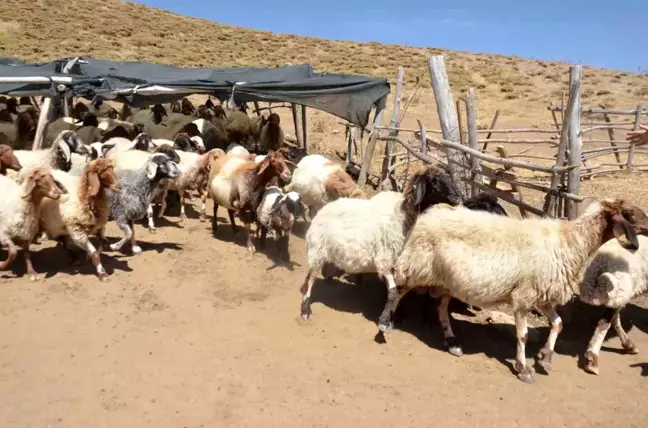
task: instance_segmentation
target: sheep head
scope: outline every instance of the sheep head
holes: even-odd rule
[[[281,197],[276,199],[271,209],[270,215],[274,215],[285,206],[289,213],[290,213],[296,218],[300,217],[302,210],[302,203],[300,195],[297,192],[291,191]]]
[[[19,113],[18,108],[17,110],[18,105],[18,101],[17,99],[12,97],[6,101],[6,110],[13,114],[18,115]]]
[[[16,156],[15,156],[11,147],[7,145],[1,144],[0,147],[0,173],[5,174],[7,169],[11,169],[15,171],[20,171],[22,168],[22,166]]]
[[[155,104],[151,109],[153,117],[154,124],[158,124],[163,121],[163,117],[168,117],[168,115],[166,109],[160,104]]]
[[[463,205],[467,208],[473,210],[480,210],[504,216],[509,216],[504,209],[499,203],[497,198],[493,195],[488,193],[483,192],[468,199],[463,202]]]
[[[290,170],[286,164],[286,160],[282,154],[278,152],[272,152],[266,156],[266,157],[259,165],[258,171],[258,175],[262,174],[268,169],[272,170],[272,174],[277,176],[286,182],[288,182],[291,180],[292,174]]]
[[[159,146],[154,149],[153,153],[160,153],[164,154],[170,158],[173,162],[180,163],[180,160],[181,161],[179,156],[174,148],[166,144],[164,144]]]
[[[181,112],[185,115],[190,115],[194,113],[195,112],[195,108],[194,106],[188,98],[183,98],[181,101]]]
[[[58,145],[62,150],[66,150],[70,153],[75,153],[87,156],[91,154],[88,148],[82,141],[74,131],[68,130],[62,130],[59,134],[56,140]]]
[[[175,136],[174,141],[174,146],[176,149],[188,152],[195,152],[199,151],[199,147],[198,147],[196,142],[186,133],[180,133]],[[199,138],[198,136],[193,138]]]
[[[133,141],[133,150],[139,150],[147,152],[152,152],[155,148],[152,139],[148,134],[144,133],[139,133]]]
[[[121,187],[118,182],[117,178],[114,171],[114,161],[107,159],[101,158],[92,161],[85,167],[84,171],[87,177],[88,183],[88,193],[90,197],[96,197],[101,189],[102,188],[107,188],[117,193]]]
[[[433,205],[444,203],[455,206],[462,202],[460,194],[452,182],[450,176],[437,167],[432,165],[428,165],[413,175],[404,188],[403,193],[410,207],[419,212],[423,211]]]
[[[177,164],[170,159],[165,153],[154,153],[148,161],[147,166],[147,176],[149,180],[160,179],[175,179],[180,173]]]
[[[18,116],[16,120],[16,124],[19,134],[26,135],[30,133],[35,133],[38,122],[38,115],[36,111],[32,106],[26,110],[18,114]]]
[[[648,235],[648,216],[638,207],[627,200],[621,199],[605,199],[600,202],[600,209],[604,216],[606,222],[606,226],[603,233],[602,242],[606,242],[613,238],[617,239],[620,245],[626,249],[631,250],[637,250],[639,246],[637,235]]]
[[[40,167],[32,168],[27,174],[23,186],[22,198],[27,199],[34,197],[39,198],[46,197],[54,200],[58,200],[62,194],[68,194],[67,190],[59,181],[55,180],[48,168]]]

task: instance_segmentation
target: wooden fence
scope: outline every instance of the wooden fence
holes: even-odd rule
[[[582,201],[579,192],[582,168],[588,171],[607,164],[581,166],[583,159],[587,160],[598,152],[583,151],[582,136],[588,129],[581,129],[581,87],[582,67],[576,64],[570,68],[570,84],[567,104],[561,110],[561,123],[554,129],[523,128],[513,129],[494,129],[500,115],[497,111],[489,129],[477,129],[475,90],[471,88],[458,102],[454,102],[442,56],[431,56],[428,64],[441,130],[425,129],[420,120],[418,129],[400,128],[403,71],[399,68],[393,112],[389,126],[382,125],[384,110],[377,112],[366,148],[361,149],[361,170],[358,182],[361,186],[367,182],[377,141],[386,142],[380,177],[381,188],[399,189],[410,173],[410,164],[416,161],[440,165],[448,171],[464,197],[483,192],[488,192],[517,207],[524,218],[530,213],[540,216],[567,217],[571,219],[577,216],[577,204]],[[496,147],[497,156],[488,153],[488,145],[499,143],[535,145],[544,144],[556,149],[556,155],[552,157],[529,154],[530,149],[511,155],[501,146]],[[543,207],[534,206],[524,201],[521,191],[522,187],[544,193]],[[356,137],[358,130],[347,124],[347,161],[352,162],[353,147],[357,147]],[[547,134],[547,138],[511,138],[516,134]],[[531,171],[534,179],[522,178],[516,171],[522,170]],[[465,105],[466,135],[462,129],[461,105]],[[515,158],[539,159],[552,162],[543,164],[520,160]],[[410,139],[403,139],[400,134],[410,134]],[[506,138],[493,138],[497,134],[505,134]],[[622,150],[619,142],[615,140],[616,148]],[[505,183],[511,188],[505,189],[499,187]]]

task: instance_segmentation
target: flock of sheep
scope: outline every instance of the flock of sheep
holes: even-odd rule
[[[329,279],[344,274],[378,274],[387,284],[387,301],[377,324],[382,334],[389,333],[399,300],[412,289],[439,299],[438,314],[448,351],[458,357],[464,353],[451,328],[448,306],[452,297],[479,307],[510,303],[515,315],[517,350],[515,368],[521,381],[533,382],[533,373],[526,360],[527,314],[535,309],[549,318],[550,333],[537,358],[540,369],[550,372],[555,343],[563,325],[555,309],[578,295],[583,302],[608,308],[596,328],[586,353],[586,370],[598,374],[598,356],[606,333],[613,325],[627,353],[638,352],[620,324],[620,310],[634,297],[648,289],[648,223],[647,215],[627,200],[603,199],[593,203],[574,221],[544,218],[526,219],[510,218],[494,196],[483,193],[465,200],[443,168],[428,165],[411,176],[402,192],[384,191],[368,196],[341,166],[320,155],[307,155],[298,161],[284,143],[278,114],[250,118],[243,107],[232,110],[208,101],[196,109],[188,99],[169,105],[157,105],[136,111],[125,104],[120,112],[100,101],[91,104],[75,103],[68,117],[58,110],[56,119],[47,124],[41,149],[31,150],[39,111],[30,100],[0,97],[0,242],[8,254],[0,269],[9,270],[19,250],[23,250],[27,273],[33,281],[38,277],[30,258],[30,244],[41,239],[54,239],[65,248],[73,261],[78,263],[77,248],[86,252],[102,281],[108,279],[100,257],[107,241],[104,232],[107,221],[114,220],[124,236],[109,248],[119,252],[127,242],[133,254],[142,252],[135,238],[134,222],[146,218],[150,232],[155,232],[154,205],[160,203],[159,216],[164,216],[168,192],[178,192],[181,204],[181,221],[185,221],[185,196],[194,191],[201,197],[201,221],[206,220],[206,198],[213,199],[212,231],[216,237],[218,207],[226,208],[234,232],[236,215],[245,223],[247,248],[254,253],[252,224],[263,246],[268,233],[273,234],[283,259],[289,259],[288,242],[292,227],[301,216],[310,224],[305,237],[308,271],[302,289],[301,316],[307,320],[312,317],[311,294],[317,274]],[[99,237],[95,247],[90,236]]]

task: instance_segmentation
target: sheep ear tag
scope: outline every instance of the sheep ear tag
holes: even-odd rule
[[[415,205],[419,206],[422,202],[426,192],[426,188],[427,184],[424,178],[420,176],[415,184]]]
[[[153,162],[149,162],[149,163],[147,166],[147,176],[150,180],[151,179],[155,178],[157,171],[158,166],[157,164]]]

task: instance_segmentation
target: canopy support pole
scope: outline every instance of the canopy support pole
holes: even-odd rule
[[[304,104],[301,107],[301,115],[302,119],[301,123],[302,127],[302,140],[303,146],[302,146],[305,153],[309,152],[308,151],[307,134],[307,108]]]
[[[303,143],[302,136],[300,130],[299,124],[299,120],[297,108],[297,104],[291,103],[291,106],[294,126],[296,139],[297,139],[298,147],[302,148],[303,147]]]
[[[44,136],[45,127],[48,121],[50,111],[52,103],[51,97],[46,97],[43,102],[40,109],[39,119],[36,131],[35,138],[33,143],[32,150],[37,150],[41,148]]]

